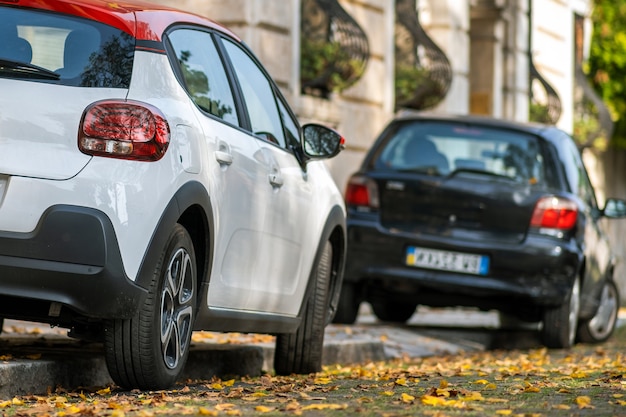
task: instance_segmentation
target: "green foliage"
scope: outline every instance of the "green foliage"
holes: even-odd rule
[[[411,100],[415,95],[419,88],[428,78],[428,71],[422,68],[419,68],[413,65],[399,65],[397,64],[395,68],[395,88],[396,100],[398,103],[402,103]]]
[[[331,42],[316,40],[312,40],[302,37],[301,42],[301,83],[303,87],[321,90],[323,95],[333,92],[340,92],[347,88],[356,82],[364,72],[364,65],[358,60],[351,58],[347,50],[338,42]]]
[[[529,106],[529,121],[547,124],[551,124],[551,120],[549,114],[547,105],[539,103],[531,102]]]
[[[592,84],[609,108],[615,123],[612,144],[626,149],[626,18],[626,0],[595,0],[592,17],[593,25],[593,32],[588,65],[588,73]]]

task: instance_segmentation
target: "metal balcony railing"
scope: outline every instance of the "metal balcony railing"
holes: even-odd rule
[[[530,90],[530,101],[529,120],[549,124],[556,124],[560,117],[562,110],[561,101],[555,89],[544,79],[535,66],[531,57],[529,61]]]
[[[415,0],[396,0],[395,48],[395,78],[396,108],[408,108],[421,110],[433,107],[444,99],[449,89],[452,79],[452,69],[448,59],[444,53],[426,33],[420,24]]]
[[[301,86],[303,94],[309,94],[328,98],[331,92],[341,91],[351,86],[359,80],[365,71],[369,57],[369,44],[366,34],[353,18],[341,7],[337,0],[301,0]]]

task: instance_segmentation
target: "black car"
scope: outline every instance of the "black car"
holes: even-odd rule
[[[548,347],[567,348],[577,341],[602,342],[612,335],[619,308],[619,293],[613,278],[615,262],[604,228],[606,219],[626,216],[626,201],[608,198],[604,209],[599,207],[578,148],[570,136],[554,126],[526,124],[488,118],[412,114],[397,117],[384,130],[366,156],[359,171],[350,177],[345,196],[348,208],[348,255],[339,309],[334,319],[335,323],[354,323],[361,302],[368,301],[378,320],[403,323],[412,316],[418,305],[442,307],[463,306],[497,311],[530,322],[542,322],[542,341]]]

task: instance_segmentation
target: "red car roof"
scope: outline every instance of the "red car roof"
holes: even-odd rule
[[[126,0],[120,1],[90,0],[0,0],[0,4],[5,3],[18,6],[59,12],[98,21],[117,28],[141,40],[160,41],[162,34],[167,27],[176,22],[202,25],[217,29],[239,39],[236,35],[221,25],[207,18],[170,7],[140,1]]]

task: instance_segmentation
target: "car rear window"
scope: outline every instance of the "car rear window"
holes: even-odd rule
[[[135,41],[132,36],[113,27],[94,21],[56,13],[0,6],[0,77],[11,78],[25,78],[37,81],[58,83],[66,85],[89,87],[128,88],[132,71]]]
[[[418,172],[440,176],[464,173],[505,177],[517,182],[533,184],[543,183],[545,179],[544,168],[544,160],[538,138],[533,135],[522,132],[495,128],[451,123],[419,121],[399,124],[384,141],[381,149],[373,163],[376,169]]]

